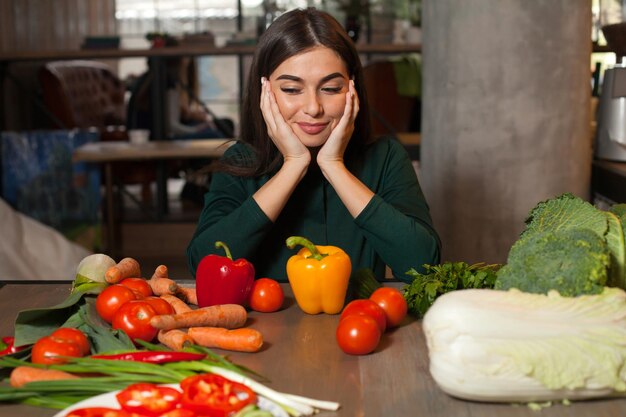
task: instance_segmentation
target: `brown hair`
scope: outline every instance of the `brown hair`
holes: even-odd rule
[[[313,8],[291,10],[277,18],[259,38],[249,73],[241,110],[241,130],[240,139],[251,146],[255,154],[253,166],[238,166],[236,161],[227,161],[217,169],[241,176],[254,176],[266,174],[275,171],[282,161],[282,156],[267,133],[267,128],[260,109],[261,77],[268,77],[283,62],[291,57],[304,52],[316,46],[324,46],[336,52],[345,63],[350,77],[354,79],[355,86],[359,99],[360,110],[355,121],[355,129],[345,155],[346,159],[359,152],[371,139],[369,121],[369,109],[363,80],[362,65],[354,44],[338,21],[327,13]]]

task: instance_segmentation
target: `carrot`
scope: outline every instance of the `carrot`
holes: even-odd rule
[[[232,330],[219,327],[192,327],[188,329],[188,334],[196,344],[210,348],[218,348],[226,350],[245,352],[256,352],[260,350],[263,344],[263,336],[259,331],[249,328],[243,328]]]
[[[48,369],[38,368],[27,366],[19,366],[14,368],[10,375],[10,385],[17,388],[31,382],[53,380],[76,379],[80,377],[63,371]]]
[[[166,265],[159,265],[155,270],[154,274],[152,275],[152,279],[159,278],[169,278],[169,274],[168,269]]]
[[[168,294],[164,294],[160,296],[160,297],[169,303],[177,314],[192,310],[190,306],[185,303],[184,301],[173,295]]]
[[[159,342],[171,349],[178,351],[182,351],[186,344],[193,344],[194,342],[192,338],[185,332],[177,329],[172,329],[170,330],[159,330],[157,337]]]
[[[194,288],[178,286],[178,288],[176,292],[176,295],[180,298],[184,300],[189,304],[198,305],[196,289]]]
[[[151,278],[147,281],[151,287],[154,294],[160,296],[164,294],[175,294],[178,288],[178,284],[176,282],[169,278],[168,270],[167,266],[163,265],[159,265],[155,270],[155,271]]]
[[[107,283],[112,284],[118,283],[120,281],[125,278],[134,277],[141,277],[140,265],[135,259],[128,257],[123,259],[115,265],[109,268],[108,269],[105,274],[105,279]]]
[[[151,318],[150,323],[154,328],[166,330],[178,328],[201,327],[205,326],[222,327],[231,329],[241,327],[245,324],[247,317],[247,312],[243,306],[235,304],[225,304],[201,308],[186,312],[169,315],[158,315]]]

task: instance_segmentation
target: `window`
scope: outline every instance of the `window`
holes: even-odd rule
[[[131,49],[143,49],[151,47],[145,35],[152,32],[166,33],[178,37],[193,33],[212,32],[216,45],[222,46],[231,41],[254,42],[258,33],[257,29],[263,20],[265,7],[274,7],[280,10],[286,10],[296,7],[320,6],[324,0],[264,0],[245,0],[116,0],[116,20],[122,48]],[[205,56],[197,59],[200,88],[200,99],[219,117],[228,117],[234,120],[237,126],[239,115],[239,56]],[[128,58],[120,61],[119,74],[122,79],[132,76],[137,76],[147,70],[147,60],[143,58]]]

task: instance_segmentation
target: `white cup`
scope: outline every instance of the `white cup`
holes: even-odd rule
[[[127,132],[130,140],[131,145],[132,144],[144,144],[148,142],[150,134],[150,131],[146,129],[132,129]]]

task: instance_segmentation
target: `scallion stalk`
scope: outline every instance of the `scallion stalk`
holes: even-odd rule
[[[31,382],[20,388],[0,387],[0,401],[10,401],[52,408],[64,408],[72,404],[97,394],[120,390],[133,383],[140,382],[148,382],[158,384],[177,383],[189,376],[199,373],[214,373],[247,386],[258,394],[277,403],[292,416],[312,415],[319,409],[335,411],[340,407],[338,403],[324,401],[278,392],[243,374],[247,373],[255,374],[246,368],[236,365],[206,348],[192,346],[190,350],[206,353],[208,357],[199,361],[175,362],[162,365],[135,361],[115,361],[91,358],[68,358],[68,363],[44,366],[8,357],[0,358],[0,368],[14,368],[19,366],[44,367],[77,374],[103,374],[100,376],[61,380]],[[72,392],[71,396],[62,393]]]

